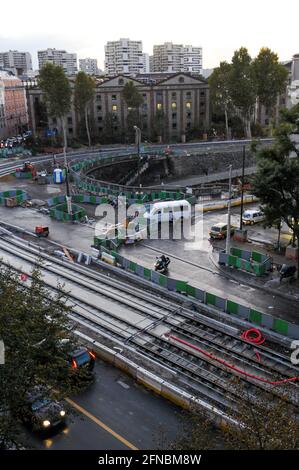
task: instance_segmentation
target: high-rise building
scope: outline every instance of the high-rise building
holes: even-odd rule
[[[142,41],[133,41],[127,38],[123,38],[117,41],[109,41],[105,46],[105,70],[108,75],[119,75],[117,74],[134,75],[144,72],[144,58],[142,48]]]
[[[185,72],[201,74],[202,70],[202,48],[189,45],[175,44],[168,42],[161,45],[154,45],[152,63],[152,72],[164,72],[171,73]]]
[[[77,54],[73,53],[68,53],[67,51],[48,48],[47,50],[38,51],[38,55],[39,69],[43,67],[45,63],[52,63],[56,65],[62,66],[66,74],[71,75],[76,74],[78,70],[77,63]]]
[[[150,58],[148,53],[144,53],[142,54],[143,64],[143,71],[140,73],[150,73]]]
[[[79,59],[79,69],[87,74],[92,75],[97,75],[98,73],[98,68],[97,59],[90,58],[87,58],[83,59]]]
[[[4,71],[0,71],[0,138],[6,138],[21,133],[28,124],[27,104],[24,86],[20,79],[10,73]]]
[[[32,63],[31,54],[28,52],[20,52],[15,50],[11,50],[6,52],[0,52],[0,68],[12,71],[16,75],[20,76],[25,75],[32,70]]]

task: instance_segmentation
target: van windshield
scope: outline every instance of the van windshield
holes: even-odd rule
[[[250,213],[244,213],[243,216],[243,218],[248,219],[252,216],[251,215]]]
[[[214,226],[210,229],[215,232],[220,232],[220,227],[218,226]]]

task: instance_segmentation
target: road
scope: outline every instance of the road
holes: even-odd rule
[[[146,240],[135,246],[125,247],[120,250],[122,255],[147,267],[152,268],[156,257],[163,253],[169,255],[171,259],[171,263],[168,276],[178,279],[187,281],[192,285],[204,289],[221,297],[228,298],[236,302],[293,322],[298,323],[298,306],[296,301],[290,301],[273,295],[238,282],[230,280],[220,274],[218,269],[211,260],[211,254],[213,250],[225,249],[225,241],[217,241],[212,244],[209,240],[209,229],[216,223],[222,222],[226,223],[227,218],[226,211],[206,212],[203,217],[203,239],[199,247],[193,242],[186,242],[182,240],[165,239],[161,240]],[[265,238],[265,233],[261,226],[255,226],[248,229],[257,237]],[[239,208],[232,208],[232,224],[238,226],[239,222]]]
[[[82,409],[84,413],[88,413],[89,417],[79,411],[69,420],[65,429],[46,439],[42,439],[26,431],[26,436],[30,446],[39,449],[64,450],[129,450],[133,448],[142,449],[157,449],[159,442],[164,441],[170,442],[174,441],[180,429],[182,412],[178,407],[140,386],[132,379],[117,369],[101,361],[97,361],[95,369],[96,381],[90,388],[78,396],[72,397],[72,401]]]

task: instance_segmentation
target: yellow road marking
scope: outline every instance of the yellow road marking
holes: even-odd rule
[[[125,445],[132,450],[140,450],[137,448],[131,443],[120,435],[114,431],[108,426],[101,421],[89,412],[72,400],[68,398],[66,398],[66,400],[70,405],[90,419],[96,424],[109,433]]]

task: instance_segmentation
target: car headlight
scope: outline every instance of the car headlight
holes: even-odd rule
[[[49,420],[44,420],[43,422],[43,426],[46,428],[50,426],[50,424],[51,424]]]
[[[65,416],[65,411],[63,410],[60,411],[60,416],[63,417]]]

